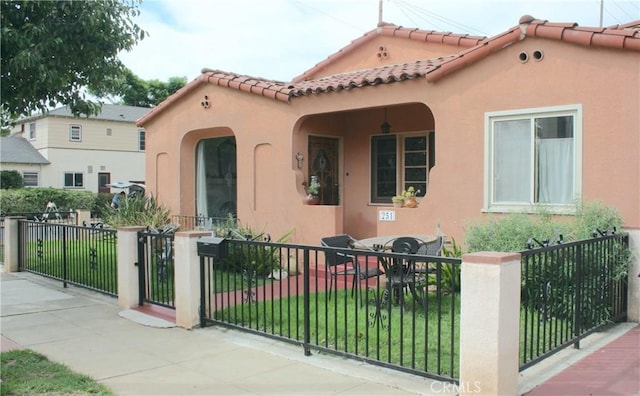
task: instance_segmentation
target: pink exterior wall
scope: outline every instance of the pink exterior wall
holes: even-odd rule
[[[638,52],[589,48],[550,40],[526,39],[434,83],[428,83],[425,78],[294,98],[289,104],[214,84],[203,84],[181,98],[147,124],[147,188],[176,214],[195,215],[195,148],[199,139],[234,134],[237,142],[238,216],[242,223],[270,233],[274,239],[294,228],[294,242],[317,245],[321,237],[346,232],[358,238],[396,233],[433,233],[439,223],[443,232],[462,242],[465,224],[483,217],[485,137],[485,112],[567,105],[582,105],[582,196],[588,200],[602,200],[620,211],[627,226],[640,227],[640,89],[640,59]],[[370,136],[380,130],[385,106],[392,132],[436,130],[436,164],[429,176],[428,193],[417,209],[396,209],[396,222],[377,221],[379,209],[391,209],[391,205],[369,203],[370,179]],[[299,151],[307,157],[307,135],[337,137],[341,139],[341,206],[308,206],[303,204],[304,192],[301,182],[308,180],[306,160],[299,170],[294,156]],[[355,53],[341,59],[340,71],[362,67],[358,54],[361,49],[368,56],[381,42],[374,40]],[[517,56],[523,51],[531,54],[535,49],[544,52],[543,60],[522,63]],[[402,58],[401,40],[385,40],[388,50]],[[199,105],[206,94],[212,106],[206,109]],[[412,42],[407,53],[415,56]]]

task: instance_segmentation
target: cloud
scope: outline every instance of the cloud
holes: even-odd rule
[[[185,76],[190,81],[198,76],[203,67],[287,82],[377,26],[379,0],[144,0],[137,23],[150,34],[130,52],[121,54],[122,62],[143,79],[159,79],[164,81],[173,76]],[[495,35],[517,25],[519,18],[525,14],[556,22],[577,22],[583,26],[599,26],[600,0],[453,0],[445,1],[405,0],[383,0],[383,20],[401,26],[476,35]],[[604,15],[605,25],[624,23],[640,18],[640,7],[635,0],[606,0]]]

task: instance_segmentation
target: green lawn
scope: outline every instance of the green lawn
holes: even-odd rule
[[[358,355],[401,366],[457,377],[458,372],[460,296],[443,295],[439,303],[435,293],[429,293],[425,309],[420,306],[415,306],[413,300],[406,298],[407,309],[401,311],[398,305],[386,305],[377,313],[374,302],[362,305],[345,290],[341,290],[330,299],[324,291],[310,296],[310,314],[311,343],[326,348]],[[303,341],[303,299],[301,295],[266,301],[253,302],[237,301],[236,305],[215,312],[214,317],[219,320],[299,341]],[[570,336],[571,323],[565,319],[549,318],[542,320],[538,313],[522,309],[521,313],[520,334],[520,364],[563,343]],[[528,342],[525,350],[525,328]]]
[[[116,395],[111,390],[88,376],[76,373],[63,365],[49,361],[45,356],[29,350],[14,350],[0,353],[1,368],[0,372],[1,384],[1,395],[71,395],[75,396],[84,395]]]
[[[92,238],[70,239],[66,241],[56,240],[43,240],[29,242],[26,248],[25,264],[29,270],[57,278],[84,285],[98,290],[102,290],[117,294],[117,251],[115,243],[102,239],[104,238]],[[66,275],[65,272],[65,261],[66,263]]]
[[[454,377],[458,376],[458,323],[459,299],[444,295],[440,302],[440,310],[435,295],[429,294],[426,310],[413,305],[413,300],[407,299],[405,312],[399,306],[386,304],[377,312],[375,303],[361,304],[352,298],[349,291],[343,290],[329,297],[325,291],[311,295],[310,313],[311,343],[327,348],[358,355],[401,366],[438,373]],[[242,303],[214,313],[217,319],[301,341],[304,333],[302,295],[264,302]]]

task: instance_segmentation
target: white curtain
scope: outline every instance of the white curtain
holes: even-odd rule
[[[494,170],[493,174],[494,194],[493,201],[498,202],[529,202],[532,194],[531,169],[532,164],[531,157],[531,121],[526,119],[495,122],[494,129]]]
[[[196,203],[197,215],[208,217],[207,183],[205,153],[205,145],[204,141],[200,141],[197,147],[196,184]]]
[[[573,160],[573,138],[549,138],[547,139],[538,139],[537,143],[538,155],[538,194],[537,201],[540,203],[552,203],[557,204],[570,203],[573,198],[573,173],[574,169]]]

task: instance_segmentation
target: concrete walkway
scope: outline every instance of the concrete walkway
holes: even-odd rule
[[[190,331],[175,327],[170,321],[146,315],[135,310],[119,310],[116,299],[76,287],[63,288],[61,282],[26,273],[2,273],[0,278],[1,300],[1,349],[27,348],[46,355],[49,359],[66,365],[75,371],[89,375],[121,395],[410,395],[429,395],[458,394],[455,386],[351,360],[315,353],[307,358],[300,347],[243,332],[212,327]],[[623,324],[583,340],[581,350],[568,349],[521,373],[519,394],[523,394],[541,386],[571,365],[629,331],[634,324]],[[632,367],[628,375],[633,378]]]

